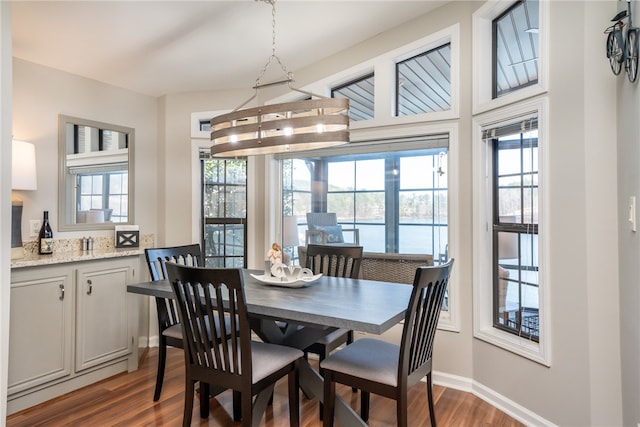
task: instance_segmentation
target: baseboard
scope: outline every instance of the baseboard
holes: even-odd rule
[[[547,420],[519,404],[500,394],[478,382],[468,378],[440,372],[434,371],[432,375],[433,383],[442,386],[466,392],[469,392],[488,403],[504,412],[513,418],[526,425],[544,426],[555,427],[555,424]]]

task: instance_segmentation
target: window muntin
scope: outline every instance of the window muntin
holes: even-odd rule
[[[451,109],[451,44],[447,43],[443,45],[400,62],[396,63],[396,116],[405,116],[431,112],[443,111]]]
[[[369,120],[374,118],[374,90],[375,86],[374,77],[374,73],[337,87],[332,89],[332,97],[337,98],[345,98],[349,99],[349,117],[351,121]]]
[[[501,15],[492,21],[492,39],[493,43],[492,68],[493,83],[492,88],[492,99],[497,98],[519,89],[536,84],[538,80],[539,38],[539,7],[538,0],[523,0],[516,3]]]
[[[493,321],[494,327],[538,342],[540,338],[539,323],[538,195],[538,142],[537,119],[523,121],[522,130],[516,131],[508,127],[494,131],[498,136],[492,139],[494,177],[493,202],[494,207],[493,222]]]
[[[297,216],[302,237],[306,228],[306,214],[311,206],[316,211],[336,212],[339,222],[345,229],[358,228],[361,243],[367,252],[423,254],[433,254],[436,261],[447,252],[448,237],[447,210],[447,181],[445,177],[447,147],[401,151],[331,155],[322,157],[282,159],[283,193],[283,215]],[[297,172],[306,179],[295,181],[290,178]],[[345,231],[345,241],[351,237]],[[408,178],[417,176],[424,177],[420,179]]]
[[[241,268],[246,267],[247,211],[247,164],[246,159],[202,159],[202,173],[203,227],[203,248],[206,266],[217,268]]]

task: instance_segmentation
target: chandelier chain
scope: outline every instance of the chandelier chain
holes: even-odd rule
[[[271,55],[256,80],[256,87],[259,87],[261,84],[261,80],[264,76],[268,69],[274,59],[277,61],[285,75],[287,76],[287,80],[291,81],[293,78],[292,73],[289,72],[281,60],[276,53],[276,0],[255,0],[258,1],[262,1],[272,6],[272,51]]]

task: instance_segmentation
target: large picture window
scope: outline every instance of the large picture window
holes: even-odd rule
[[[358,229],[359,243],[368,252],[418,254],[433,254],[436,261],[447,256],[448,234],[448,198],[447,165],[448,139],[445,135],[408,143],[396,142],[392,144],[359,144],[346,150],[336,149],[309,157],[283,158],[281,162],[283,181],[283,214],[295,216],[298,220],[301,243],[306,229],[306,212],[336,212],[338,223],[345,229],[344,241],[353,241],[349,230]]]

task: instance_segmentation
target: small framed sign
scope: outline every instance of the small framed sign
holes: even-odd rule
[[[119,226],[115,226],[115,248],[135,248],[139,247],[139,226],[135,225],[123,225]]]

